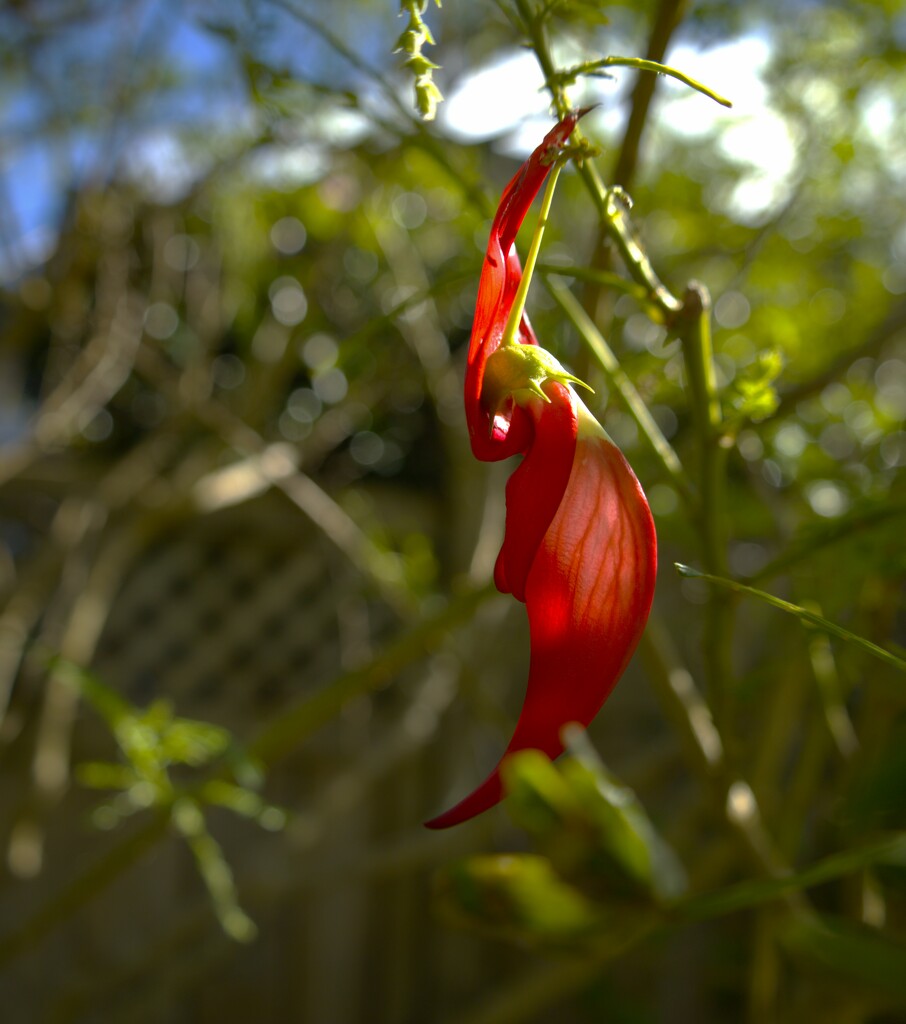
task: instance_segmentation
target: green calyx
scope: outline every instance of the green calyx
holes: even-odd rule
[[[511,399],[520,405],[536,397],[549,403],[551,400],[542,387],[548,380],[566,385],[575,384],[594,392],[592,388],[579,378],[566,371],[553,355],[538,346],[526,344],[515,343],[500,346],[487,360],[484,371],[482,394],[483,403],[493,418]]]

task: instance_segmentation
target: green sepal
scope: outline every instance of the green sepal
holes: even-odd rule
[[[415,75],[420,77],[425,75],[432,70],[439,69],[441,66],[433,62],[420,53],[419,52],[404,62],[404,66],[409,68]]]
[[[512,399],[519,405],[537,397],[549,404],[551,400],[542,386],[550,380],[566,385],[575,384],[584,387],[593,393],[593,389],[584,381],[565,370],[555,357],[544,349],[534,345],[515,343],[499,347],[488,359],[485,366],[482,393],[482,399],[492,418]]]

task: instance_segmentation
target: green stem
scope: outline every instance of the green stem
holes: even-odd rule
[[[702,435],[716,436],[721,426],[722,416],[717,388],[713,356],[713,346],[711,330],[711,304],[708,292],[704,285],[693,281],[688,287],[682,303],[683,314],[677,326],[684,348],[684,352],[693,399],[693,412],[697,418],[698,431]]]
[[[733,580],[707,573],[702,573],[676,562],[676,567],[680,574],[688,578],[698,578],[741,594],[752,596],[797,617],[802,621],[824,632],[838,637],[846,642],[858,647],[901,672],[906,672],[906,661],[866,639],[828,620],[819,614],[760,590]]]
[[[632,57],[610,56],[605,58],[582,65],[577,70],[577,74],[587,74],[595,70],[609,67],[622,66],[672,77],[698,91],[725,107],[732,107],[732,102],[720,94],[675,68],[653,60]]]
[[[169,815],[157,810],[152,817],[139,828],[122,838],[96,862],[78,876],[49,902],[45,904],[15,932],[0,938],[0,967],[36,946],[58,925],[69,918],[93,900],[95,896],[148,852],[168,832]]]
[[[597,205],[605,227],[633,279],[645,288],[649,301],[659,309],[664,320],[669,321],[681,313],[683,305],[661,281],[638,239],[628,215],[631,201],[620,186],[605,188],[596,167],[586,161],[580,170]]]
[[[684,499],[694,505],[694,492],[677,454],[663,434],[632,382],[623,370],[615,354],[574,295],[565,285],[544,275],[543,280],[554,299],[576,328],[596,358],[608,381],[620,395],[629,412],[666,472]]]
[[[551,168],[542,201],[539,217],[526,258],[522,276],[516,294],[503,334],[501,346],[505,347],[514,344],[525,307],[528,292],[537,260],[545,228],[548,220],[557,181],[563,163],[558,161]]]
[[[699,522],[702,554],[708,572],[718,575],[726,575],[729,532],[726,487],[726,459],[728,450],[721,442],[722,416],[715,371],[711,330],[711,302],[706,286],[692,281],[683,296],[682,311],[674,323],[682,345],[689,390],[691,410],[698,444],[701,503]],[[708,681],[716,720],[727,745],[729,759],[733,761],[732,659],[733,608],[714,593],[708,604],[704,643]]]
[[[649,299],[661,312],[664,320],[670,320],[682,311],[682,304],[659,279],[645,253],[637,240],[626,215],[626,197],[620,188],[606,189],[593,162],[587,160],[578,164],[578,171],[598,209],[604,227],[620,254],[631,276],[644,290]],[[554,64],[543,21],[533,10],[528,0],[515,0],[532,49],[545,76],[546,83],[558,115],[563,118],[571,109],[562,76]],[[582,137],[578,126],[573,133],[573,138],[578,144]]]
[[[877,842],[831,855],[797,873],[790,873],[778,878],[744,881],[723,889],[689,898],[678,903],[674,909],[683,922],[705,920],[756,907],[854,873],[874,864],[889,864],[901,867],[906,861],[906,837],[902,833],[885,837]]]

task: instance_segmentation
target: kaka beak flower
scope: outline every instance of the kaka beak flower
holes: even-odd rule
[[[636,648],[650,611],[656,572],[656,539],[649,507],[632,469],[600,425],[573,392],[570,383],[581,383],[540,347],[522,308],[552,190],[549,185],[541,220],[529,258],[525,280],[514,244],[522,220],[583,111],[566,116],[545,138],[505,189],[492,228],[480,280],[465,381],[465,407],[473,454],[482,461],[496,461],[518,453],[525,456],[506,486],[506,534],[495,568],[495,585],[526,604],[530,624],[531,658],[525,703],[503,758],[521,749],[537,748],[553,759],[562,752],[561,727],[573,721],[588,726],[612,690]],[[431,829],[445,828],[467,820],[499,803],[503,794],[499,763],[486,780],[456,806],[425,824]]]

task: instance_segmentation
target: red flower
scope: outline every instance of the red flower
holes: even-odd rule
[[[525,457],[506,485],[506,535],[495,569],[495,585],[527,604],[531,640],[531,662],[525,703],[504,757],[520,749],[537,748],[552,758],[562,753],[561,727],[573,721],[586,725],[593,719],[626,667],[645,626],[652,600],[656,570],[656,540],[651,514],[640,486],[625,458],[570,388],[573,378],[539,344],[527,319],[521,315],[513,338],[504,338],[523,274],[513,243],[526,213],[582,112],[573,113],[560,122],[545,138],[505,189],[492,227],[479,287],[465,382],[465,406],[473,454],[483,461],[495,461],[520,453]],[[426,823],[429,828],[445,828],[462,822],[494,806],[503,796],[498,764],[486,780],[457,806]]]

